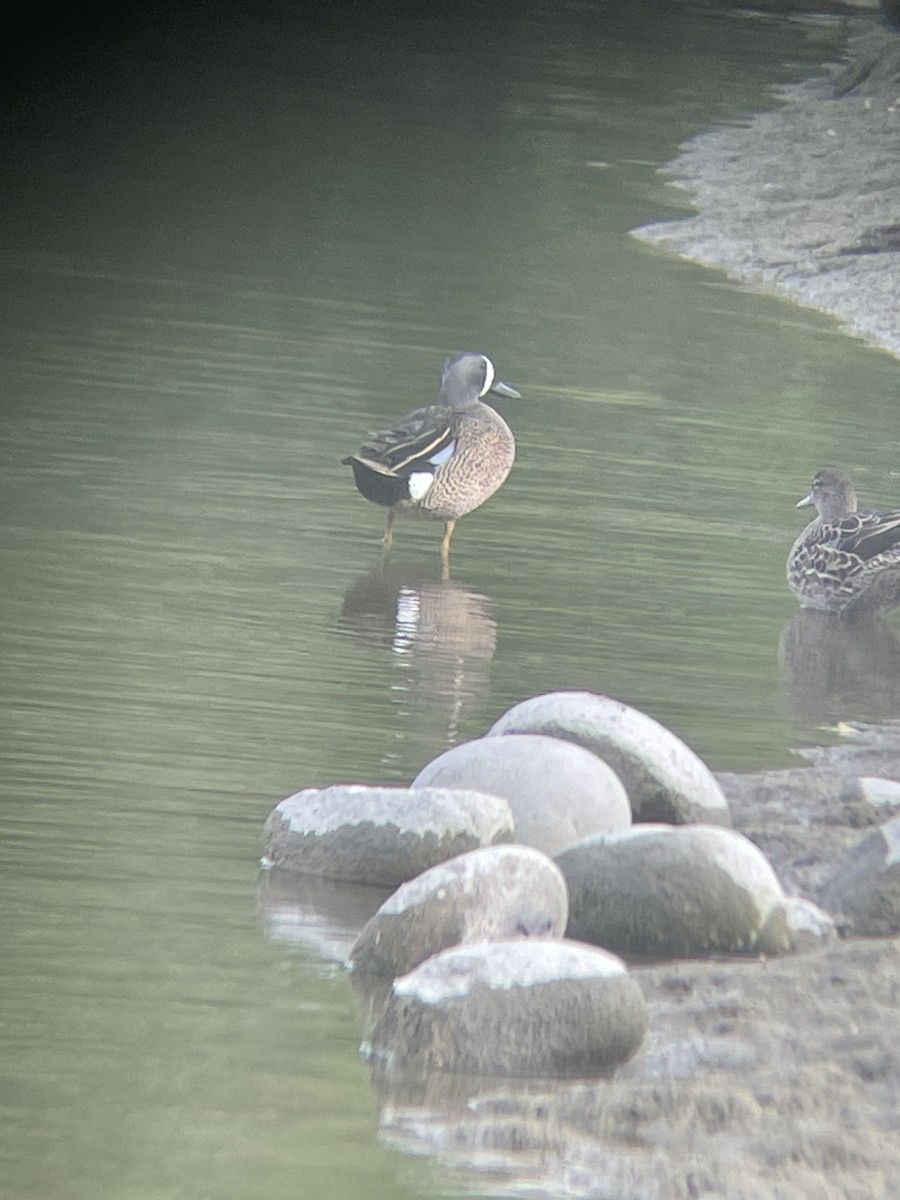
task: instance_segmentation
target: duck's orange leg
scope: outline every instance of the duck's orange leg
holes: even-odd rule
[[[442,579],[446,580],[450,577],[449,554],[451,540],[457,522],[454,518],[445,522],[445,530],[441,545]]]

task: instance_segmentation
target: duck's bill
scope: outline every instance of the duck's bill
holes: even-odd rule
[[[510,385],[502,381],[495,381],[490,388],[490,392],[509,398],[518,399],[522,398],[520,393]]]
[[[796,504],[796,508],[812,507],[815,503],[814,497],[812,491]]]

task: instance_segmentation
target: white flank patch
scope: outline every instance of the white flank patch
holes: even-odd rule
[[[625,965],[618,957],[601,949],[555,939],[519,939],[511,942],[474,943],[438,954],[407,975],[395,980],[393,990],[396,995],[409,996],[425,1004],[434,1004],[466,996],[477,984],[496,989],[542,985],[550,983],[615,977],[626,973]]]
[[[417,501],[423,498],[432,485],[435,476],[430,472],[414,472],[409,476],[408,483],[408,488],[410,499]]]

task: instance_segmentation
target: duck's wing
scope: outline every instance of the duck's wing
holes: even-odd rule
[[[847,517],[829,527],[827,536],[823,539],[824,543],[838,551],[857,556],[862,562],[867,562],[886,552],[900,548],[900,511],[884,512],[866,512]]]
[[[419,470],[432,470],[454,452],[456,435],[453,411],[446,406],[432,405],[412,411],[390,428],[372,433],[356,453],[343,462],[357,461],[380,473],[405,477]]]

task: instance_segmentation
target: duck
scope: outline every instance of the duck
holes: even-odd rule
[[[433,404],[412,410],[389,428],[371,433],[357,452],[340,460],[352,469],[357,490],[366,500],[388,509],[383,543],[386,552],[392,547],[394,523],[398,517],[417,516],[444,522],[444,532],[440,550],[443,576],[448,579],[450,544],[458,519],[481,506],[505,481],[515,461],[516,445],[512,431],[501,416],[484,398],[489,394],[520,400],[520,392],[497,378],[494,364],[485,354],[468,351],[448,356],[442,368],[438,398]]]
[[[847,616],[865,611],[886,610],[900,605],[900,511],[859,510],[854,486],[846,474],[837,468],[827,467],[818,471],[808,494],[798,502],[797,508],[816,507],[817,515],[797,537],[789,554],[787,566],[788,584],[803,607]]]

